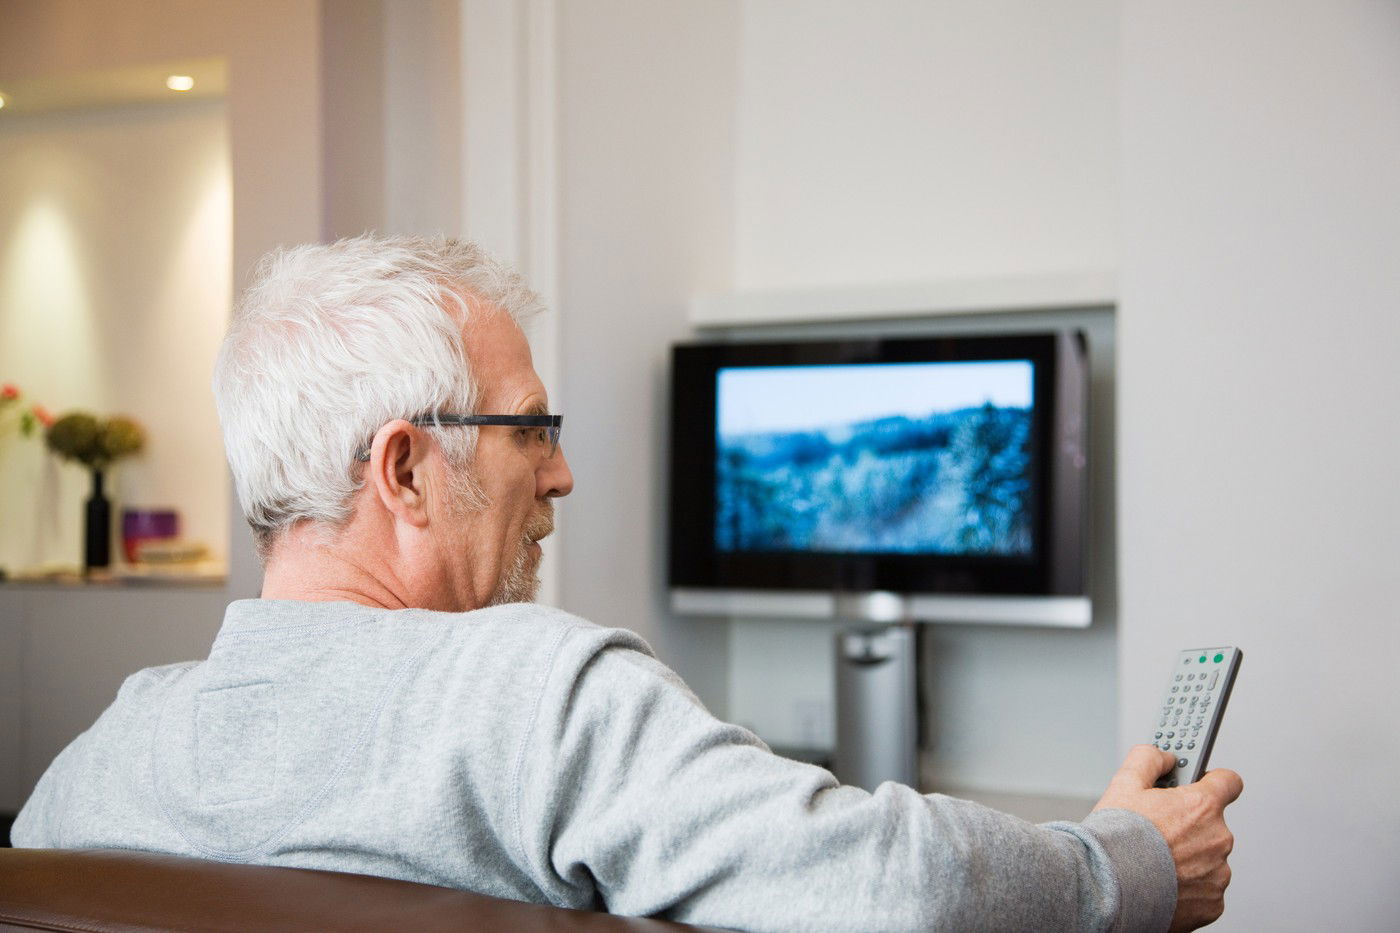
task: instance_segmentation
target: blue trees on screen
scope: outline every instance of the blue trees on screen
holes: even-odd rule
[[[986,405],[921,417],[894,416],[811,431],[719,437],[716,468],[715,544],[720,551],[881,552],[1018,555],[1031,552],[1032,533],[1028,494],[1031,480],[1029,409]]]

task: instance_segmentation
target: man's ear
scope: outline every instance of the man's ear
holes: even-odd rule
[[[426,465],[429,443],[427,436],[407,420],[397,419],[385,424],[376,434],[372,443],[369,462],[366,466],[366,482],[372,485],[381,504],[396,519],[416,527],[428,525],[426,482]]]

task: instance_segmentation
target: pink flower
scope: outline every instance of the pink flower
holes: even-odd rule
[[[47,429],[51,427],[55,423],[55,418],[44,406],[36,404],[31,409],[32,413],[39,422]]]
[[[18,398],[20,394],[18,387],[11,383],[6,383],[0,387],[0,400],[12,400]]]

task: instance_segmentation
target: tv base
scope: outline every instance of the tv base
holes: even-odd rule
[[[851,627],[837,633],[835,648],[836,741],[832,770],[839,781],[873,792],[886,780],[919,788],[918,672],[917,629],[911,624],[895,624],[877,627]]]

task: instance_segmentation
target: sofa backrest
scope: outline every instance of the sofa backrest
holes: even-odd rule
[[[700,928],[666,921],[624,917],[517,902],[452,889],[377,877],[315,870],[226,863],[123,850],[0,849],[0,930],[111,931],[290,931],[423,931],[501,930],[604,933],[678,933]]]

